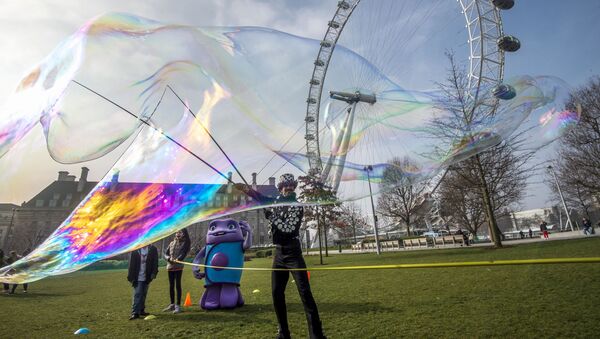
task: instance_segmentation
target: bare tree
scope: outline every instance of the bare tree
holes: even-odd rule
[[[479,155],[479,159],[471,158],[452,166],[440,186],[440,192],[444,206],[443,210],[445,215],[449,215],[472,233],[477,234],[481,226],[487,223],[485,201],[481,187],[480,166],[483,171],[490,195],[489,200],[491,204],[491,209],[495,215],[518,203],[523,198],[526,185],[526,178],[535,166],[528,165],[532,154],[528,152],[519,152],[515,146],[519,143],[512,140],[507,143],[496,146]]]
[[[473,190],[473,185],[469,180],[465,180],[460,174],[450,171],[443,180],[441,184],[438,192],[441,198],[441,212],[447,219],[452,220],[455,225],[459,227],[465,227],[476,236],[480,228],[485,222],[485,209],[482,202],[481,196],[477,190]]]
[[[319,238],[320,251],[323,244],[322,245],[321,238],[325,241],[325,248],[326,256],[328,256],[328,242],[327,235],[328,229],[336,224],[341,212],[334,192],[323,184],[318,178],[318,174],[313,173],[313,175],[301,176],[298,178],[300,189],[299,201],[304,202],[320,203],[321,204],[304,208],[304,219],[305,223],[312,221],[317,221],[317,230]]]
[[[416,220],[418,213],[423,202],[423,196],[426,192],[428,187],[427,184],[419,181],[413,176],[409,175],[404,169],[416,167],[417,163],[406,157],[401,159],[397,158],[393,159],[388,167],[384,171],[382,180],[380,185],[381,189],[381,193],[378,198],[377,207],[379,213],[397,223],[401,223],[406,227],[407,235],[411,235],[411,227]]]
[[[453,210],[454,219],[461,220],[468,229],[475,234],[481,225],[481,213],[485,218],[493,242],[496,247],[502,247],[502,235],[496,220],[496,212],[520,200],[523,196],[527,173],[533,169],[528,163],[534,154],[519,151],[519,146],[522,142],[520,134],[505,142],[498,136],[485,134],[474,129],[478,121],[485,121],[495,114],[494,108],[485,97],[490,94],[481,93],[476,103],[468,94],[468,78],[466,72],[456,64],[453,55],[449,53],[450,69],[445,83],[438,84],[442,93],[437,105],[442,111],[449,113],[433,120],[430,134],[445,141],[445,145],[458,149],[465,144],[478,144],[477,138],[483,138],[489,143],[485,151],[474,147],[468,152],[463,152],[458,160],[466,159],[450,166],[451,175],[446,176],[445,201],[457,200],[451,203],[457,206],[462,204],[462,208]],[[459,197],[448,189],[459,186],[466,190],[465,194]]]
[[[600,201],[600,77],[594,77],[584,86],[578,89],[571,94],[567,107],[571,109],[581,108],[581,116],[577,127],[571,132],[563,136],[558,159],[556,163],[557,175],[566,200],[572,206],[580,206],[584,214],[589,215],[589,208],[594,200]],[[556,191],[554,179],[550,177],[548,181],[552,189]]]
[[[363,235],[369,233],[369,225],[366,219],[362,210],[356,204],[352,202],[344,203],[340,206],[341,212],[338,222],[338,228],[341,234],[346,238],[353,237],[355,244],[357,241],[357,235]]]

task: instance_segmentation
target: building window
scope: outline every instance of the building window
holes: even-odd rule
[[[65,199],[67,200],[63,200],[62,205],[62,207],[68,207],[70,204],[70,199]]]
[[[54,193],[53,195],[53,199],[56,200],[58,200],[60,197],[60,193]]]
[[[50,200],[49,203],[49,207],[56,207],[56,203],[57,201],[53,199],[54,200]]]
[[[65,199],[70,200],[72,199],[72,193],[67,193]]]
[[[40,199],[38,199],[37,201],[36,199],[35,207],[43,207],[44,205],[44,200]]]

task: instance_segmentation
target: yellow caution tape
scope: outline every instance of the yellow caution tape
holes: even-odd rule
[[[343,266],[321,267],[293,268],[267,268],[245,267],[232,267],[214,266],[201,264],[197,264],[176,260],[175,262],[182,264],[199,267],[218,269],[231,270],[264,271],[325,271],[348,270],[395,269],[430,268],[465,267],[492,266],[521,265],[558,264],[600,263],[600,257],[587,257],[583,258],[561,258],[539,259],[506,260],[484,261],[460,262],[426,263],[404,264],[379,265],[357,266]]]

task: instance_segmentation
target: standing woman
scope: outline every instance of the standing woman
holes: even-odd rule
[[[175,314],[181,312],[181,301],[182,291],[181,282],[184,265],[174,261],[183,261],[189,252],[191,242],[187,229],[182,229],[175,234],[175,238],[169,245],[164,253],[164,257],[167,262],[167,267],[169,283],[170,304],[162,311],[166,312],[171,311]],[[177,299],[175,304],[175,287],[177,292]]]

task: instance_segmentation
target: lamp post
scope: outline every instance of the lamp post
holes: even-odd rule
[[[378,256],[380,253],[380,248],[378,235],[377,220],[377,214],[376,216],[375,209],[373,199],[371,184],[370,179],[370,173],[373,169],[371,165],[368,165],[363,168],[366,172],[367,173],[371,204],[374,222],[374,228],[376,245],[376,249]]]
[[[567,217],[567,223],[569,224],[571,231],[574,231],[572,221],[571,223],[570,215],[565,202],[563,194],[561,189],[555,172],[552,166],[550,164],[547,168],[552,172],[561,200],[564,209]]]

